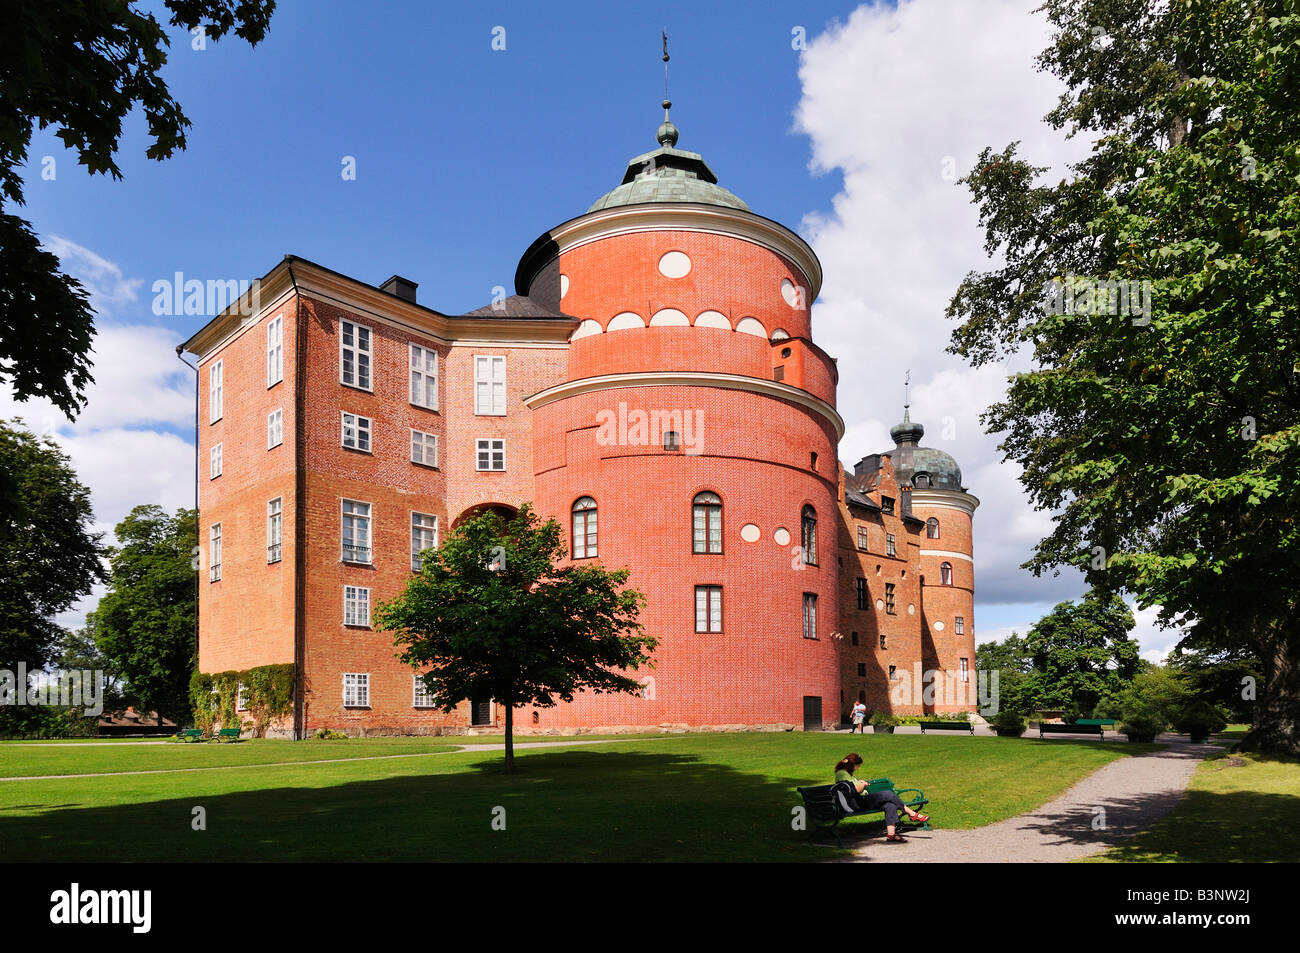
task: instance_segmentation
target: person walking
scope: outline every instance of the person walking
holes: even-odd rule
[[[857,700],[854,705],[851,712],[851,726],[850,733],[856,732],[865,734],[864,723],[866,712],[866,707],[862,700]]]

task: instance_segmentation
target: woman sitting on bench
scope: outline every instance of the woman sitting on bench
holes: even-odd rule
[[[896,833],[899,811],[904,811],[910,820],[917,823],[925,823],[928,819],[928,815],[917,813],[905,804],[893,790],[865,793],[869,783],[856,778],[854,774],[857,768],[863,763],[861,757],[855,753],[849,753],[835,766],[835,782],[850,781],[859,797],[862,812],[884,810],[886,825],[886,842],[905,843],[907,839]]]

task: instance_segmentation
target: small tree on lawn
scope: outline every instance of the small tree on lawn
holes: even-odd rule
[[[578,690],[634,693],[640,683],[628,673],[647,663],[658,640],[645,634],[637,618],[645,599],[637,590],[625,589],[629,570],[609,570],[594,562],[559,566],[567,557],[559,525],[554,519],[542,523],[527,503],[510,522],[491,511],[465,519],[436,550],[424,551],[421,572],[411,579],[404,594],[376,610],[377,627],[394,633],[400,659],[422,673],[439,709],[450,712],[463,700],[490,696],[505,707],[506,768],[513,771],[513,709],[523,705],[550,707],[561,701],[570,702]]]

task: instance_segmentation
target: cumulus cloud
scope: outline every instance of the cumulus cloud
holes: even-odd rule
[[[102,532],[106,543],[114,542],[112,529],[135,505],[153,503],[170,512],[194,505],[194,449],[192,441],[177,434],[193,433],[195,372],[176,359],[177,331],[156,325],[115,323],[114,316],[129,317],[143,280],[125,277],[119,265],[72,241],[55,236],[45,240],[46,247],[60,257],[62,268],[89,288],[97,317],[92,357],[94,382],[85,390],[86,406],[73,422],[50,402],[38,397],[18,402],[9,385],[0,385],[0,419],[20,418],[29,430],[53,439],[68,456],[80,482],[90,489],[95,531]],[[99,588],[56,620],[61,626],[78,627],[103,594],[103,587]]]
[[[92,305],[100,319],[115,317],[123,306],[135,303],[144,279],[125,277],[119,266],[83,246],[60,236],[51,235],[42,241],[44,248],[57,256],[64,271],[79,280],[89,293]]]
[[[824,265],[825,282],[814,311],[815,335],[840,360],[839,410],[850,424],[840,448],[846,464],[892,446],[887,429],[901,418],[904,372],[911,369],[911,416],[928,428],[923,444],[951,452],[962,468],[964,484],[982,501],[976,516],[976,628],[981,642],[1013,626],[984,631],[977,625],[982,607],[996,608],[997,622],[1024,617],[1021,634],[1055,603],[1083,593],[1082,575],[1073,569],[1037,578],[1019,567],[1051,528],[1050,514],[1033,511],[1017,479],[1019,467],[1003,462],[999,436],[984,434],[979,413],[1003,396],[1011,366],[1002,364],[973,369],[945,351],[953,327],[944,310],[967,271],[989,269],[976,210],[966,189],[954,180],[970,170],[982,148],[1021,140],[1023,153],[1058,177],[1090,147],[1082,138],[1070,141],[1041,121],[1064,89],[1056,77],[1036,71],[1034,57],[1050,43],[1050,27],[1033,0],[902,0],[896,5],[863,6],[812,40],[800,63],[802,96],[795,113],[795,130],[809,136],[813,172],[840,171],[844,183],[830,210],[808,213],[801,226]],[[1144,652],[1164,654],[1174,638],[1145,621],[1139,627]]]

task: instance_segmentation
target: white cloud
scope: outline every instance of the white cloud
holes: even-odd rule
[[[1001,462],[997,436],[984,434],[979,413],[1004,395],[1007,365],[972,368],[946,351],[953,325],[944,311],[966,272],[989,268],[977,215],[968,191],[953,180],[969,171],[981,148],[1022,140],[1022,154],[1061,173],[1088,148],[1084,141],[1069,142],[1041,121],[1063,89],[1058,80],[1035,69],[1033,58],[1049,44],[1050,31],[1034,0],[903,0],[896,6],[864,6],[811,42],[799,66],[803,95],[796,111],[795,128],[811,137],[813,171],[841,170],[844,185],[830,212],[809,214],[802,225],[824,266],[826,280],[813,314],[818,342],[840,360],[839,410],[850,424],[840,454],[849,466],[863,455],[889,448],[888,427],[901,419],[904,371],[912,370],[912,417],[927,427],[924,444],[951,452],[962,468],[964,482],[982,502],[975,521],[977,620],[980,604],[1050,604],[1079,595],[1084,588],[1077,570],[1036,578],[1019,567],[1050,528],[1050,516],[1032,510],[1017,481],[1018,467]]]
[[[143,279],[135,278],[127,279],[119,266],[83,246],[62,237],[51,235],[42,241],[44,248],[57,256],[64,271],[79,280],[89,293],[92,305],[100,319],[113,317],[121,306],[136,302]]]
[[[95,530],[104,532],[104,542],[113,543],[112,528],[136,505],[154,503],[169,512],[194,505],[194,448],[188,437],[194,425],[194,371],[178,360],[174,351],[181,335],[158,325],[118,324],[104,319],[118,308],[136,303],[141,280],[125,278],[118,265],[73,242],[53,236],[45,246],[60,256],[62,267],[89,288],[98,313],[92,356],[94,382],[85,390],[86,406],[73,422],[44,398],[15,401],[10,385],[0,386],[0,419],[21,418],[29,430],[51,437],[67,454],[80,482],[90,489]],[[82,625],[86,613],[95,607],[104,590],[100,587],[56,620],[70,629]]]

